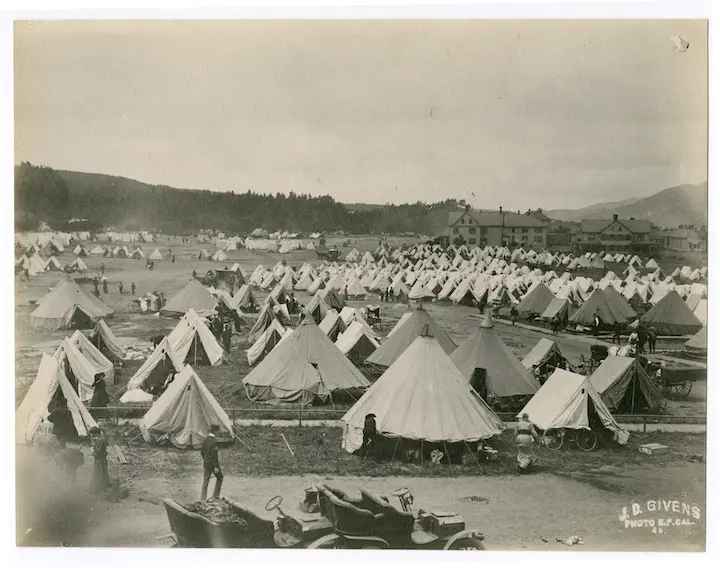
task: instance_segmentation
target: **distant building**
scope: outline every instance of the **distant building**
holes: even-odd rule
[[[699,252],[707,252],[708,248],[708,241],[707,230],[694,228],[676,228],[662,231],[658,233],[658,237],[660,244],[663,248],[671,251],[682,252],[692,251]]]
[[[526,246],[530,248],[545,249],[547,242],[548,223],[531,214],[525,214],[503,211],[501,207],[498,211],[473,210],[467,207],[464,211],[450,212],[448,220],[448,237],[451,244],[461,241],[470,245],[491,246]]]
[[[650,221],[632,218],[628,219],[619,219],[617,214],[611,219],[586,219],[581,221],[580,228],[573,240],[573,249],[576,254],[581,254],[585,252],[605,252],[642,253],[651,254],[657,251],[657,242],[651,238],[652,225]]]

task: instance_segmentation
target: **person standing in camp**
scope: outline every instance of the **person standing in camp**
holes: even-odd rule
[[[53,423],[53,431],[58,441],[59,446],[63,449],[69,440],[77,435],[77,432],[74,425],[71,411],[68,409],[66,400],[62,397],[50,412],[48,418],[49,422]]]
[[[594,316],[593,323],[594,336],[600,335],[599,334],[601,322],[598,311]]]
[[[613,328],[613,344],[621,345],[620,328],[620,323],[616,322]]]
[[[200,500],[204,502],[207,498],[207,492],[210,479],[214,474],[216,480],[213,495],[214,498],[219,498],[222,484],[224,477],[221,470],[219,461],[217,440],[216,435],[219,430],[218,426],[214,424],[210,426],[210,432],[203,442],[201,448],[201,454],[203,461],[203,483],[202,483]]]
[[[93,473],[92,489],[96,492],[104,490],[108,488],[110,484],[108,469],[107,455],[108,441],[103,431],[98,427],[92,427],[89,433],[93,442],[93,456],[94,460]]]
[[[647,337],[646,331],[642,325],[640,325],[638,331],[638,353],[642,355],[645,351],[645,345]]]
[[[73,448],[62,448],[55,454],[54,459],[57,465],[65,475],[69,485],[74,485],[77,479],[77,470],[84,465],[84,455],[79,449]]]
[[[106,294],[108,293],[108,282],[106,277],[104,275],[102,278],[102,283],[103,293]]]
[[[105,267],[104,263],[101,263],[100,268],[100,272],[103,277],[105,273]]]
[[[91,399],[90,406],[93,409],[91,413],[96,420],[98,420],[105,417],[105,409],[110,399],[109,395],[106,389],[106,385],[101,373],[95,374],[95,379],[93,385],[93,394]]]
[[[657,332],[652,324],[648,330],[647,337],[649,353],[655,353],[656,342],[657,338]]]
[[[124,286],[122,280],[120,283],[119,281],[118,287],[120,295],[124,294],[123,293],[123,288]]]
[[[232,331],[230,322],[226,322],[223,327],[222,335],[223,343],[226,354],[230,354],[231,345]]]
[[[136,285],[134,281],[132,281],[131,284],[131,293],[133,297],[135,294],[136,289]]]
[[[93,278],[94,293],[99,299],[99,293],[100,295],[99,288],[99,281],[97,277],[97,276]]]
[[[363,431],[363,442],[360,451],[360,455],[363,459],[369,452],[371,446],[377,435],[376,418],[376,414],[369,414],[365,417]]]
[[[518,448],[517,460],[518,468],[521,473],[525,473],[529,472],[532,465],[536,463],[537,459],[533,449],[533,444],[538,435],[533,424],[529,421],[529,417],[527,413],[523,413],[518,421],[516,429],[516,444]]]

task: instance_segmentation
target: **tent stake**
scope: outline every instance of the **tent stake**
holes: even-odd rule
[[[443,445],[445,449],[446,454],[448,459],[448,463],[449,463],[452,475],[455,476],[454,468],[453,467],[451,462],[451,458],[449,452],[447,448],[446,442],[443,439]]]
[[[395,457],[397,449],[399,445],[401,438],[398,437],[398,439],[392,455],[391,462],[394,462]]]

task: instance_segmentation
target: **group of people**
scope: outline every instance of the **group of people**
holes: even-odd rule
[[[55,462],[65,475],[69,483],[76,483],[78,469],[83,466],[85,462],[81,447],[71,447],[67,444],[78,437],[78,433],[74,425],[72,414],[67,405],[66,399],[62,395],[51,403],[48,418],[41,423],[37,439],[38,444],[46,450],[55,448],[54,457]],[[92,442],[93,472],[91,487],[95,492],[105,491],[110,485],[107,457],[108,453],[108,440],[101,427],[95,426],[90,429],[88,433]],[[102,403],[103,407],[107,405],[107,399],[98,394],[93,396],[93,402]],[[104,392],[107,398],[103,380],[99,379],[102,383],[95,383],[99,386],[98,391]]]
[[[390,303],[394,302],[395,298],[395,295],[393,290],[390,286],[388,288],[380,293],[380,301],[383,302]]]
[[[646,343],[649,353],[655,353],[656,348],[657,334],[655,327],[651,325],[646,329],[644,325],[639,325],[637,329],[630,334],[628,340],[631,350],[635,354],[645,354]],[[621,324],[616,323],[613,329],[613,344],[622,345],[622,341],[621,336],[622,328]]]

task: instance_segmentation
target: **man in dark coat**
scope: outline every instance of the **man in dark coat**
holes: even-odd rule
[[[638,330],[638,353],[643,354],[645,351],[645,345],[647,338],[647,334],[643,326],[640,326]]]
[[[652,325],[648,330],[647,334],[648,348],[650,353],[655,353],[656,342],[657,338],[657,333],[655,328]]]
[[[230,322],[226,322],[223,326],[222,337],[225,351],[228,355],[231,348],[232,328]]]
[[[102,430],[98,427],[92,427],[89,433],[93,441],[93,456],[94,460],[92,488],[95,492],[102,491],[108,488],[110,484],[108,469],[107,454],[108,442],[106,437]]]
[[[376,418],[375,414],[369,414],[365,417],[363,431],[363,443],[359,453],[363,459],[369,452],[371,446],[377,435]]]
[[[101,373],[95,374],[95,380],[93,384],[93,394],[91,399],[90,406],[93,409],[91,413],[96,420],[106,416],[104,410],[107,406],[110,399],[109,395],[106,389],[106,385]]]
[[[204,502],[207,498],[207,492],[210,479],[214,474],[216,480],[213,495],[214,498],[218,498],[220,494],[222,483],[224,477],[221,470],[219,461],[217,440],[216,435],[219,430],[218,426],[213,424],[210,428],[210,433],[203,442],[201,448],[201,454],[203,461],[203,480],[200,500]]]
[[[48,418],[53,425],[53,431],[61,448],[64,448],[67,442],[72,438],[78,435],[74,425],[71,411],[68,409],[66,400],[62,397],[50,412]]]

